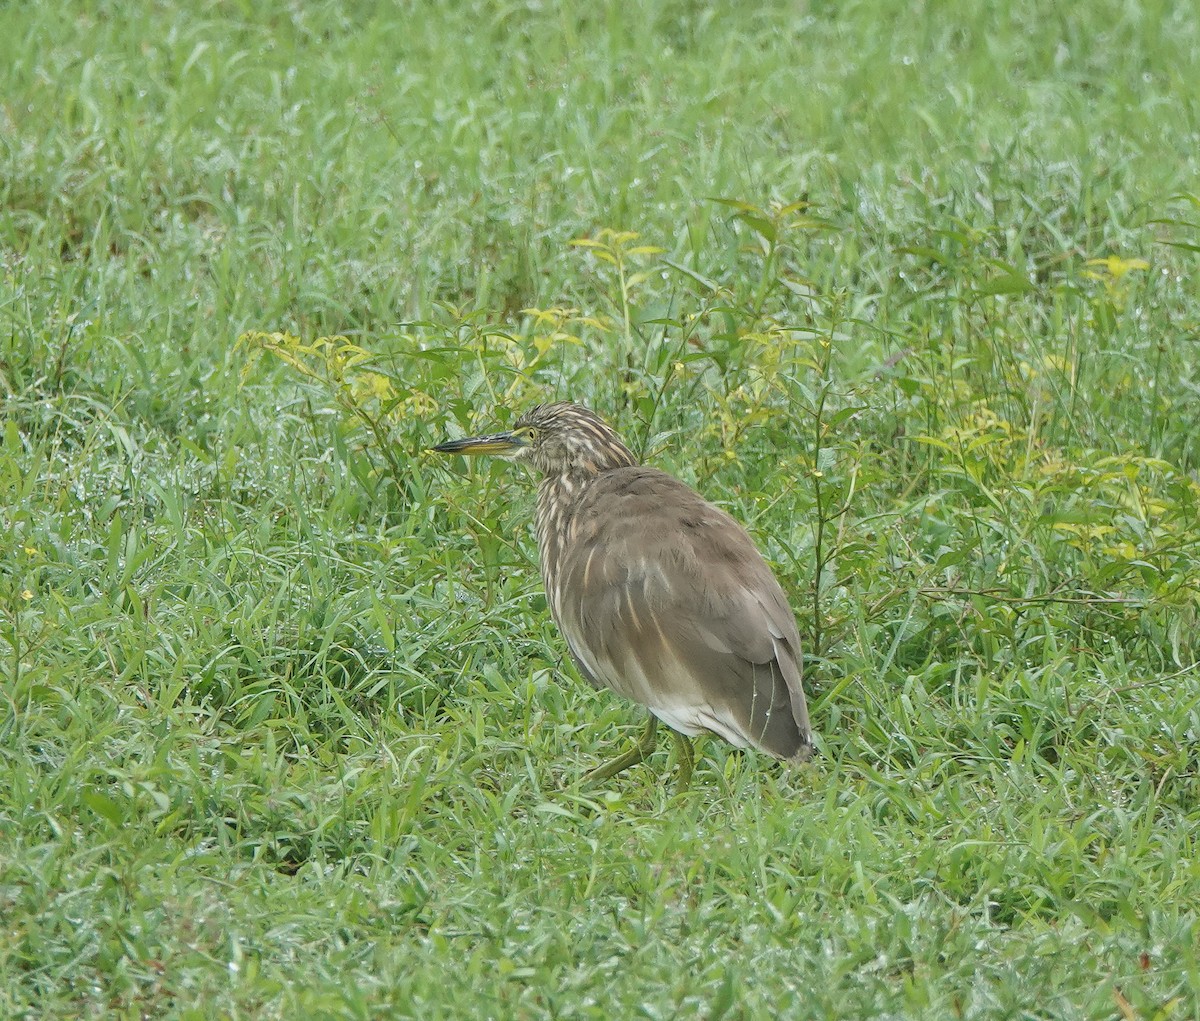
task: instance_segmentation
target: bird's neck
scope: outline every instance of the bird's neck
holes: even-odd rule
[[[570,471],[562,473],[543,476],[539,483],[537,503],[537,530],[540,544],[549,534],[561,534],[571,509],[584,489],[599,473],[584,471]]]
[[[558,569],[559,555],[564,543],[569,541],[572,513],[582,493],[598,473],[577,471],[543,476],[539,484],[536,514],[536,526],[542,574],[553,613],[558,605]]]

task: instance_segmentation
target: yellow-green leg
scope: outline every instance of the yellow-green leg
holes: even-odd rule
[[[604,780],[616,775],[628,768],[641,762],[651,754],[655,748],[658,719],[651,714],[645,729],[635,745],[628,751],[586,773],[582,779],[583,783],[588,784]]]
[[[694,767],[695,756],[691,740],[687,736],[672,730],[672,736],[674,740],[679,773],[677,784],[677,793],[684,793],[689,789]]]

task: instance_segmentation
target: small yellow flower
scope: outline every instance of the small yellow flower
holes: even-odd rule
[[[29,601],[34,598],[34,594],[30,589],[26,589],[21,592],[21,598],[25,601]]]
[[[1115,255],[1111,255],[1105,258],[1088,259],[1086,265],[1103,267],[1103,272],[1114,280],[1118,280],[1133,270],[1149,270],[1149,264],[1146,260],[1138,258],[1125,259]],[[1101,279],[1100,274],[1088,273],[1094,278]]]

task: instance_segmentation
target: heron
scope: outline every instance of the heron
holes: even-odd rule
[[[646,759],[656,747],[658,723],[666,724],[676,741],[680,788],[689,786],[694,762],[691,736],[714,733],[738,748],[753,748],[789,763],[803,763],[812,756],[813,738],[802,680],[801,644],[795,618],[781,586],[744,527],[730,515],[666,472],[641,464],[615,430],[592,410],[570,401],[537,405],[521,415],[510,431],[446,441],[431,448],[441,454],[490,455],[528,464],[539,474],[535,527],[547,604],[580,673],[596,689],[608,689],[647,708],[649,720],[633,748],[584,774],[587,784],[605,780]]]

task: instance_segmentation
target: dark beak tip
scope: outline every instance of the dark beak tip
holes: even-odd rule
[[[468,437],[459,439],[444,441],[432,446],[427,449],[433,452],[448,454],[468,452],[480,442],[479,438]]]

